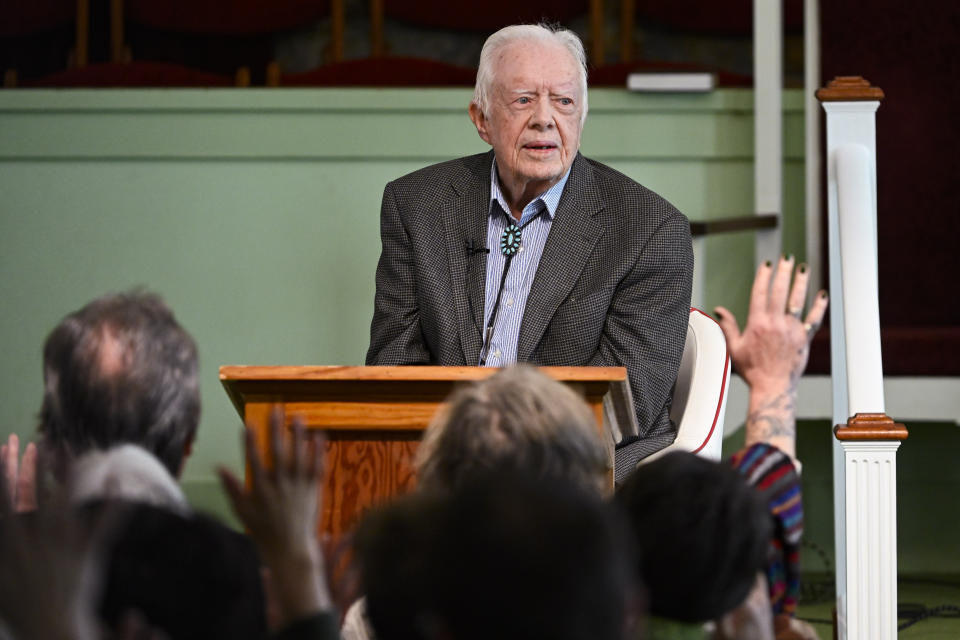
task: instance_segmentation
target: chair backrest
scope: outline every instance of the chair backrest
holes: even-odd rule
[[[685,450],[713,460],[719,460],[721,456],[724,416],[729,385],[731,363],[724,335],[718,323],[708,315],[697,309],[691,309],[684,351],[675,385],[670,417],[678,428],[678,434],[674,444],[642,461],[647,462],[671,450]]]

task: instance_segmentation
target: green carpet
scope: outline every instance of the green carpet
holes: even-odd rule
[[[900,614],[947,605],[960,608],[960,555],[957,540],[960,535],[960,512],[955,507],[960,489],[960,465],[956,465],[956,452],[960,450],[960,428],[950,423],[912,422],[907,424],[910,434],[897,453],[898,568],[900,577],[898,593]],[[798,422],[798,456],[804,465],[802,477],[805,518],[804,545],[801,551],[803,588],[798,616],[813,621],[822,639],[832,639],[832,612],[834,605],[833,571],[835,559],[833,539],[833,487],[831,452],[832,433],[828,421],[802,420]],[[955,609],[934,617],[925,618],[902,630],[899,638],[919,638],[960,640],[960,610]],[[724,454],[729,455],[743,444],[743,429],[724,441]],[[900,617],[900,627],[912,618]]]
[[[897,453],[897,522],[898,570],[901,575],[960,575],[960,548],[957,541],[960,534],[960,511],[955,508],[960,490],[960,465],[956,464],[956,452],[960,450],[960,428],[950,423],[912,422],[907,424],[910,434]],[[834,565],[832,446],[833,437],[828,421],[802,420],[798,422],[797,454],[803,465],[804,547],[800,553],[803,572],[832,574]],[[724,456],[728,456],[743,445],[743,429],[725,439],[723,445]]]
[[[898,595],[899,626],[904,629],[897,636],[903,639],[956,640],[960,637],[960,575],[900,575]],[[833,583],[832,576],[809,574],[804,577],[804,585],[800,604],[798,608],[798,617],[811,622],[822,640],[832,639]],[[913,619],[923,612],[932,614],[906,626]],[[936,611],[937,607],[945,607],[944,611]]]

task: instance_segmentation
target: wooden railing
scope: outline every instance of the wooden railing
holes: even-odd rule
[[[754,215],[748,215],[690,222],[691,235],[696,238],[725,233],[758,230],[766,230],[778,228],[779,222],[779,215],[772,213],[761,213]]]
[[[690,221],[690,228],[693,242],[694,264],[694,271],[691,301],[691,305],[701,309],[704,305],[705,280],[706,276],[704,267],[708,262],[706,251],[706,239],[720,234],[749,231],[760,232],[776,229],[779,225],[779,216],[774,213],[760,213],[714,219],[703,221]]]

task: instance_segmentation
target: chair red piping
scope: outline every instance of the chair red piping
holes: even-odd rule
[[[716,427],[717,421],[723,404],[724,394],[727,384],[727,380],[730,358],[729,351],[729,347],[725,345],[725,350],[724,369],[721,387],[719,397],[715,414],[711,428],[701,445],[692,451],[697,454],[707,443],[710,439]],[[691,312],[695,311],[708,318],[715,323],[719,325],[714,318],[698,309],[691,307],[690,310]]]

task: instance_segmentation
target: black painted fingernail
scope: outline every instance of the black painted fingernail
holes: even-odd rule
[[[826,290],[822,290],[820,293],[820,297],[824,299],[827,299],[828,297],[828,293]]]
[[[787,261],[791,261],[794,259],[793,254],[788,254],[785,259]]]
[[[764,262],[766,267],[771,267],[772,265],[771,261],[770,260],[768,260]]]
[[[800,274],[806,273],[807,269],[807,265],[805,263],[801,263],[801,264],[798,269],[799,273],[802,273]]]

